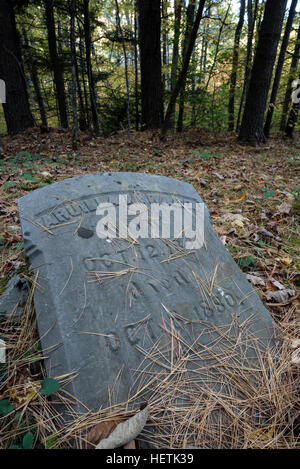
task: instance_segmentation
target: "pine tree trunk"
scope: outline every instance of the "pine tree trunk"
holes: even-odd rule
[[[273,115],[277,97],[280,81],[281,76],[285,58],[286,52],[293,23],[295,15],[296,8],[298,0],[292,0],[288,18],[282,42],[279,56],[275,74],[272,90],[268,111],[264,128],[265,137],[269,137]]]
[[[128,63],[126,46],[125,42],[123,32],[121,25],[119,6],[118,0],[115,0],[116,10],[116,18],[117,26],[119,33],[121,37],[123,52],[124,56],[125,70],[126,96],[127,94],[127,126],[128,134],[130,134],[131,126],[130,104],[130,84],[129,82]]]
[[[135,81],[135,127],[136,131],[139,131],[140,116],[139,113],[139,83],[138,52],[138,24],[137,1],[135,0],[134,22],[134,59]]]
[[[35,60],[31,53],[28,39],[26,31],[24,27],[22,29],[22,33],[24,41],[26,63],[29,70],[35,93],[39,109],[41,120],[41,124],[44,131],[47,131],[48,127],[47,117],[42,94],[41,89],[37,65]]]
[[[258,144],[266,141],[263,128],[264,124],[264,117],[274,64],[276,59],[276,55],[286,8],[287,0],[267,0],[256,52],[252,72],[243,118],[239,135],[239,141],[251,144]]]
[[[173,90],[176,82],[179,56],[180,31],[181,25],[181,21],[182,11],[184,4],[183,0],[174,0],[174,11],[175,15],[174,26],[173,54],[172,60],[171,79],[171,91]],[[174,129],[175,123],[176,102],[171,111],[170,125],[170,129]]]
[[[177,99],[179,93],[183,86],[185,82],[188,69],[195,44],[200,23],[203,13],[204,5],[206,0],[200,0],[196,16],[190,36],[188,45],[184,59],[183,66],[179,75],[176,83],[171,95],[164,122],[162,128],[161,135],[161,139],[163,140],[167,132],[169,126],[169,122],[171,115],[171,111],[173,106]]]
[[[77,93],[76,70],[76,50],[75,27],[76,5],[76,0],[72,0],[70,7],[70,37],[71,59],[72,81],[72,105],[73,125],[72,140],[72,144],[73,150],[77,150],[78,128],[77,98]]]
[[[89,4],[89,0],[84,0],[84,29],[85,37],[86,59],[87,71],[88,77],[90,96],[92,116],[94,132],[97,137],[100,133],[100,125],[98,113],[94,81],[92,69],[91,58],[91,38],[90,21]]]
[[[187,52],[188,47],[194,20],[196,3],[195,4],[195,0],[190,0],[186,13],[187,18],[186,21],[186,28],[185,32],[183,45],[182,52],[183,57],[185,57]],[[180,92],[178,117],[177,124],[177,132],[182,132],[183,128],[184,105],[185,101],[186,75],[182,84]]]
[[[68,128],[68,121],[65,90],[64,82],[63,67],[60,57],[58,56],[57,49],[56,36],[54,16],[53,4],[53,0],[45,0],[46,21],[48,33],[48,40],[49,50],[53,72],[54,72],[54,79],[56,90],[57,101],[58,105],[60,121],[60,125],[64,128]]]
[[[142,129],[157,129],[161,127],[163,120],[163,98],[162,77],[161,54],[161,38],[160,40],[161,28],[160,0],[138,0],[139,22],[139,29],[141,80],[142,116]]]
[[[254,31],[255,25],[257,18],[259,0],[255,0],[254,15],[253,12],[253,4],[252,0],[248,0],[247,6],[248,26],[247,52],[245,70],[244,80],[243,87],[237,119],[236,130],[237,131],[239,130],[245,98],[248,92],[251,73],[252,66],[253,44]]]
[[[239,20],[237,26],[235,33],[234,46],[233,57],[232,70],[230,80],[229,102],[228,107],[228,130],[233,132],[234,128],[234,124],[235,118],[234,119],[235,101],[235,93],[237,78],[237,71],[239,59],[239,48],[241,35],[244,23],[245,7],[245,0],[241,0]]]
[[[282,113],[281,117],[280,128],[281,131],[285,131],[286,127],[288,113],[291,100],[292,89],[292,85],[293,81],[297,78],[297,70],[300,57],[300,27],[299,25],[297,36],[296,43],[294,51],[292,58],[289,74],[288,82],[285,95]]]
[[[297,123],[300,107],[300,102],[299,89],[295,97],[295,102],[292,103],[292,105],[287,122],[286,128],[285,129],[285,133],[287,137],[292,138],[294,137],[294,131]]]
[[[26,85],[23,68],[21,51],[16,26],[14,10],[11,2],[7,0],[1,0],[0,5],[0,79],[4,80],[6,87],[6,102],[3,106],[8,134],[15,134],[35,125],[34,120],[30,110]]]

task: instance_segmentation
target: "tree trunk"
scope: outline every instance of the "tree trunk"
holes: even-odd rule
[[[280,128],[281,131],[285,131],[288,113],[291,100],[292,88],[292,84],[295,78],[297,78],[297,71],[300,55],[300,27],[299,25],[297,36],[296,43],[294,51],[292,58],[289,74],[288,82],[285,95],[282,113],[281,117]]]
[[[298,80],[297,79],[298,84],[298,88],[295,93],[295,95],[293,98],[292,105],[285,130],[285,133],[287,137],[292,138],[294,137],[294,133],[295,127],[297,123],[299,113],[300,105],[300,91],[299,87],[300,81]]]
[[[42,94],[36,61],[32,55],[30,50],[30,46],[25,28],[23,26],[22,30],[22,34],[24,39],[25,57],[26,62],[31,78],[33,84],[37,102],[38,104],[41,119],[41,123],[43,131],[47,131],[48,127],[47,117]]]
[[[236,85],[237,77],[237,71],[239,59],[239,48],[241,35],[244,23],[245,9],[245,0],[241,0],[239,20],[237,26],[235,33],[234,45],[233,56],[232,70],[230,80],[229,102],[228,107],[228,130],[233,132],[234,128],[234,124],[235,94]]]
[[[247,6],[248,26],[247,52],[246,59],[245,71],[243,87],[238,114],[236,128],[237,132],[240,128],[240,124],[245,98],[248,92],[251,73],[252,66],[253,44],[254,30],[257,17],[258,8],[259,0],[255,0],[254,15],[253,12],[253,5],[252,0],[248,0]]]
[[[15,17],[12,2],[5,0],[1,0],[0,5],[0,79],[4,80],[6,87],[6,102],[3,106],[8,134],[15,134],[35,125],[34,120],[30,110],[22,61],[19,39],[16,27]]]
[[[254,144],[258,144],[266,141],[263,129],[264,123],[264,117],[273,70],[285,12],[287,0],[267,0],[256,52],[252,72],[243,118],[239,135],[239,140],[244,143]]]
[[[140,36],[139,34],[140,48],[141,82],[142,114],[142,129],[153,129],[161,127],[163,120],[163,100],[162,77],[161,54],[161,42],[160,38],[161,28],[160,0],[138,0],[139,22]]]
[[[278,91],[283,67],[287,48],[292,27],[298,0],[292,0],[288,18],[282,42],[275,75],[273,85],[268,111],[264,128],[265,137],[269,137],[273,115]]]
[[[95,88],[91,60],[91,38],[90,21],[89,4],[89,0],[84,0],[84,29],[85,37],[86,57],[86,61],[88,78],[90,95],[91,107],[94,132],[97,137],[100,133],[100,125],[97,107]]]
[[[138,28],[137,5],[137,1],[135,0],[134,22],[134,40],[135,38],[134,47],[134,59],[135,81],[135,127],[136,131],[139,131],[140,116],[139,113],[139,83],[138,52],[138,43],[137,45],[138,37]]]
[[[172,60],[171,79],[171,91],[173,91],[176,82],[179,56],[180,31],[181,23],[182,10],[184,5],[183,0],[174,0],[174,11],[175,15],[174,26],[173,54]],[[175,123],[176,102],[171,111],[170,125],[170,129],[174,129]]]
[[[118,0],[115,0],[116,10],[116,18],[117,26],[119,33],[121,37],[123,52],[124,56],[125,70],[125,81],[126,85],[127,103],[127,126],[128,134],[130,134],[131,126],[130,105],[130,85],[129,80],[128,65],[127,52],[124,38],[123,31],[121,25],[119,6]]]
[[[186,27],[182,51],[182,56],[185,57],[193,25],[195,13],[195,9],[196,5],[195,0],[190,0],[186,13],[187,18],[186,21]],[[177,132],[182,132],[183,128],[183,119],[184,111],[185,95],[186,81],[186,77],[185,77],[181,88],[179,102],[179,108],[177,124]],[[176,107],[176,102],[175,105]]]
[[[161,135],[161,139],[164,139],[168,129],[169,125],[169,121],[171,116],[171,112],[172,108],[176,102],[178,95],[185,81],[190,62],[197,36],[198,31],[204,8],[205,0],[200,0],[200,2],[196,16],[190,36],[188,45],[184,59],[183,66],[171,95],[165,118],[162,128]]]
[[[48,33],[48,40],[49,50],[54,77],[59,113],[60,121],[60,125],[64,128],[68,128],[68,120],[67,111],[65,90],[64,83],[63,66],[60,57],[58,56],[57,49],[56,36],[54,16],[53,4],[53,0],[45,0],[46,21]]]
[[[70,38],[71,58],[72,80],[72,107],[73,121],[72,144],[73,150],[77,150],[78,128],[77,98],[77,93],[76,70],[76,43],[75,28],[76,6],[76,0],[72,0],[70,7]]]

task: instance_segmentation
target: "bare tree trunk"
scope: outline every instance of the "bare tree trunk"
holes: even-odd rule
[[[182,52],[183,57],[187,56],[186,55],[188,46],[194,21],[196,3],[195,0],[190,0],[186,13],[187,18],[186,21],[186,27],[183,45]],[[183,121],[184,109],[185,97],[186,79],[185,75],[180,92],[178,117],[177,124],[177,132],[181,132],[183,128]],[[196,37],[195,40],[196,43]],[[175,104],[176,106],[176,101]]]
[[[294,132],[297,122],[300,108],[300,104],[299,87],[297,92],[296,90],[296,95],[294,98],[287,122],[286,128],[285,129],[285,133],[287,137],[292,138],[294,137]]]
[[[16,25],[14,10],[11,2],[7,0],[0,1],[0,79],[4,80],[6,87],[6,102],[3,106],[7,129],[9,134],[15,134],[35,125],[30,109],[22,61],[22,57]]]
[[[172,61],[171,78],[171,91],[173,90],[176,82],[179,56],[180,31],[181,26],[181,22],[182,10],[184,6],[183,0],[174,0],[174,11],[175,15],[174,24],[174,30],[173,53]],[[171,111],[170,125],[170,129],[174,129],[175,123],[176,102]]]
[[[120,14],[118,0],[115,0],[116,10],[116,17],[117,25],[121,38],[124,57],[125,67],[125,80],[126,84],[127,102],[127,116],[128,134],[130,134],[131,127],[130,106],[130,87],[129,80],[128,67],[127,54],[125,42],[122,27],[121,28]]]
[[[95,88],[92,68],[91,59],[91,36],[90,21],[89,4],[89,0],[84,0],[84,31],[85,37],[86,59],[87,71],[88,77],[90,96],[92,116],[93,122],[94,132],[97,137],[100,133],[100,125],[97,107]]]
[[[282,42],[275,75],[272,90],[268,111],[264,128],[265,137],[269,137],[273,115],[277,97],[280,81],[281,76],[285,58],[286,52],[293,23],[295,15],[296,8],[298,0],[292,0],[288,18]]]
[[[25,28],[22,28],[22,33],[24,41],[25,54],[25,58],[27,65],[31,78],[33,85],[39,109],[41,120],[41,124],[44,131],[47,131],[48,127],[47,117],[42,94],[36,61],[32,55],[30,50],[30,46]]]
[[[296,43],[294,51],[292,58],[289,74],[288,82],[285,95],[282,113],[281,117],[280,128],[281,131],[285,131],[286,127],[288,113],[291,100],[292,88],[292,84],[295,78],[297,78],[297,71],[300,55],[300,24],[299,26],[297,36]]]
[[[244,143],[254,144],[258,144],[266,141],[263,129],[264,123],[264,117],[274,64],[275,63],[277,50],[282,28],[284,16],[286,8],[287,0],[267,0],[265,10],[263,21],[260,29],[260,33],[252,71],[252,74],[239,136],[239,140]]]
[[[77,150],[78,128],[77,102],[76,69],[76,50],[75,27],[76,5],[76,0],[71,0],[70,13],[70,39],[71,55],[72,77],[72,105],[73,123],[72,144],[73,150]]]
[[[255,0],[254,15],[253,12],[253,0],[248,0],[247,6],[248,26],[247,52],[243,87],[238,114],[236,127],[236,131],[238,131],[240,127],[240,123],[244,104],[245,98],[248,92],[251,73],[252,66],[253,44],[254,32],[255,24],[257,20],[257,14],[258,10],[259,0]]]
[[[161,135],[161,139],[164,139],[168,129],[169,125],[169,121],[171,116],[171,112],[172,108],[185,81],[188,69],[196,40],[198,31],[204,8],[205,0],[200,0],[200,2],[189,40],[189,42],[184,59],[183,66],[173,90],[170,99],[165,118],[162,128]]]
[[[228,130],[233,132],[234,128],[234,124],[235,118],[234,119],[235,101],[235,93],[237,78],[237,71],[239,59],[239,48],[241,35],[244,23],[245,7],[245,0],[241,0],[239,20],[235,33],[234,45],[233,56],[232,70],[230,80],[229,102],[228,107]]]
[[[135,80],[135,127],[136,131],[139,131],[140,116],[139,113],[139,86],[138,65],[138,29],[137,8],[137,0],[135,0],[134,22],[134,40],[135,38],[134,46],[134,58]]]
[[[54,83],[55,81],[57,99],[59,111],[60,123],[63,128],[68,128],[68,121],[66,101],[64,82],[63,67],[59,56],[57,52],[56,36],[55,27],[53,4],[53,0],[45,0],[46,24],[47,24],[49,49],[52,66],[54,74]]]
[[[157,129],[161,127],[163,119],[163,99],[162,78],[161,55],[161,25],[160,0],[138,0],[139,22],[140,55],[141,75],[142,118],[142,129]]]

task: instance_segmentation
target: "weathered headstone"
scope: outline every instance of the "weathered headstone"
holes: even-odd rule
[[[180,336],[180,350],[184,353],[190,349],[202,351],[212,343],[217,353],[227,353],[231,346],[242,355],[240,361],[255,358],[255,347],[249,343],[253,340],[263,347],[273,340],[274,324],[270,315],[214,231],[206,206],[204,212],[204,244],[193,249],[186,249],[187,238],[171,229],[170,238],[151,238],[151,230],[141,238],[134,231],[145,230],[145,209],[149,210],[151,204],[159,204],[166,212],[171,205],[191,207],[202,204],[202,200],[191,185],[166,177],[127,173],[99,173],[69,179],[38,190],[20,199],[19,205],[25,250],[38,276],[35,300],[39,330],[49,376],[58,376],[73,372],[77,375],[68,388],[72,394],[87,407],[94,410],[109,403],[123,402],[133,395],[140,383],[145,383],[166,366],[163,359],[164,349],[170,337],[166,331],[170,330],[174,340]],[[105,225],[105,218],[113,205],[119,210],[130,207],[127,220],[123,213],[122,221],[115,219],[117,227]],[[125,224],[135,220],[139,213],[139,222],[133,223],[126,239],[121,239]],[[98,236],[107,228],[116,237],[104,239]],[[150,349],[161,351],[152,362],[147,355]],[[223,341],[215,340],[217,330],[226,331]],[[241,346],[241,333],[248,337],[248,345]],[[200,364],[186,364],[192,369]],[[195,225],[197,218],[193,216],[191,223]],[[165,215],[161,213],[157,216],[160,221]],[[77,410],[85,410],[78,403]],[[227,333],[232,338],[228,341],[225,337]],[[208,387],[213,384],[205,382]]]

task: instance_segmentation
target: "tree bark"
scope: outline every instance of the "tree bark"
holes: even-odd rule
[[[263,128],[264,124],[264,115],[266,107],[269,89],[279,41],[285,12],[287,0],[267,0],[256,52],[252,72],[243,118],[239,135],[239,141],[245,143],[254,144],[258,144],[266,141]]]
[[[186,13],[187,18],[186,21],[186,27],[182,52],[183,58],[186,55],[190,37],[193,26],[195,13],[196,4],[195,0],[190,0]],[[179,107],[178,117],[177,124],[177,132],[181,132],[183,129],[183,121],[184,111],[185,97],[186,79],[185,75],[180,92]],[[196,43],[196,37],[195,40]],[[176,107],[176,101],[175,104]]]
[[[76,6],[76,0],[71,0],[70,11],[70,38],[71,58],[72,80],[72,107],[73,121],[72,144],[73,150],[77,150],[78,128],[78,123],[77,100],[77,93],[76,70],[76,43],[75,28]]]
[[[88,78],[90,95],[91,107],[94,132],[97,137],[100,133],[100,125],[97,107],[96,95],[91,60],[91,34],[90,21],[89,4],[89,0],[84,0],[84,30],[85,38],[86,58],[86,62]]]
[[[139,22],[140,36],[139,34],[140,50],[141,82],[142,114],[142,129],[156,129],[161,127],[163,120],[163,100],[162,77],[161,52],[161,38],[160,40],[161,31],[160,0],[138,0]]]
[[[182,11],[184,4],[183,0],[174,0],[174,11],[175,15],[174,24],[174,29],[173,52],[172,62],[171,77],[171,91],[173,90],[176,82],[179,56],[180,31],[181,25],[181,21]],[[171,111],[170,125],[170,129],[174,129],[175,123],[176,102]]]
[[[25,54],[25,58],[26,62],[31,78],[33,84],[37,102],[38,104],[43,131],[47,131],[48,127],[47,117],[42,94],[38,72],[38,69],[35,58],[31,55],[30,47],[26,31],[24,27],[22,29],[22,33],[24,40]]]
[[[285,95],[282,113],[281,117],[280,128],[281,131],[285,131],[287,121],[287,117],[291,100],[292,89],[292,85],[293,81],[297,78],[297,71],[300,55],[300,27],[299,25],[297,36],[296,43],[294,51],[292,58],[289,74],[288,82]]]
[[[232,70],[230,80],[229,100],[228,107],[228,130],[233,132],[234,128],[234,124],[235,120],[234,116],[235,102],[235,93],[237,78],[237,71],[239,59],[239,48],[241,35],[244,23],[245,9],[245,0],[241,0],[239,20],[237,26],[235,33],[234,45],[233,56]]]
[[[60,121],[60,125],[64,128],[68,128],[68,121],[66,101],[65,88],[64,81],[63,66],[60,58],[57,51],[57,47],[55,25],[54,17],[53,0],[45,0],[46,23],[48,32],[48,41],[50,57],[54,76],[59,113]]]
[[[30,110],[26,85],[26,80],[25,80],[18,34],[16,26],[14,10],[11,2],[7,0],[1,0],[0,5],[0,79],[4,80],[6,87],[6,102],[3,106],[8,134],[15,134],[35,125],[34,120]]]
[[[295,127],[297,123],[299,113],[300,105],[300,93],[299,86],[298,84],[298,89],[295,93],[294,101],[292,102],[292,106],[290,111],[285,130],[285,133],[287,137],[292,138],[294,137],[294,133]]]
[[[189,42],[184,60],[183,66],[171,95],[165,118],[162,128],[161,135],[161,139],[164,139],[168,129],[169,125],[169,121],[171,116],[171,112],[172,108],[185,81],[187,73],[194,47],[201,19],[202,18],[205,0],[200,0],[196,16],[192,30],[190,36]]]
[[[277,97],[280,81],[281,76],[285,58],[286,52],[293,23],[298,0],[292,0],[288,18],[282,42],[279,56],[275,74],[272,90],[268,111],[264,128],[265,137],[269,137],[273,115]]]
[[[255,0],[254,15],[253,12],[253,0],[248,0],[247,5],[248,27],[247,52],[244,79],[242,94],[240,102],[238,114],[236,127],[236,131],[238,131],[240,127],[241,118],[244,104],[245,98],[248,92],[251,73],[252,66],[253,44],[254,30],[257,17],[258,8],[259,0]]]
[[[119,33],[121,37],[123,52],[124,56],[125,70],[126,96],[127,94],[127,126],[128,134],[130,134],[131,126],[130,104],[130,84],[129,82],[128,63],[126,46],[125,42],[123,32],[121,25],[119,6],[118,0],[115,0],[116,10],[116,18],[117,26]]]

